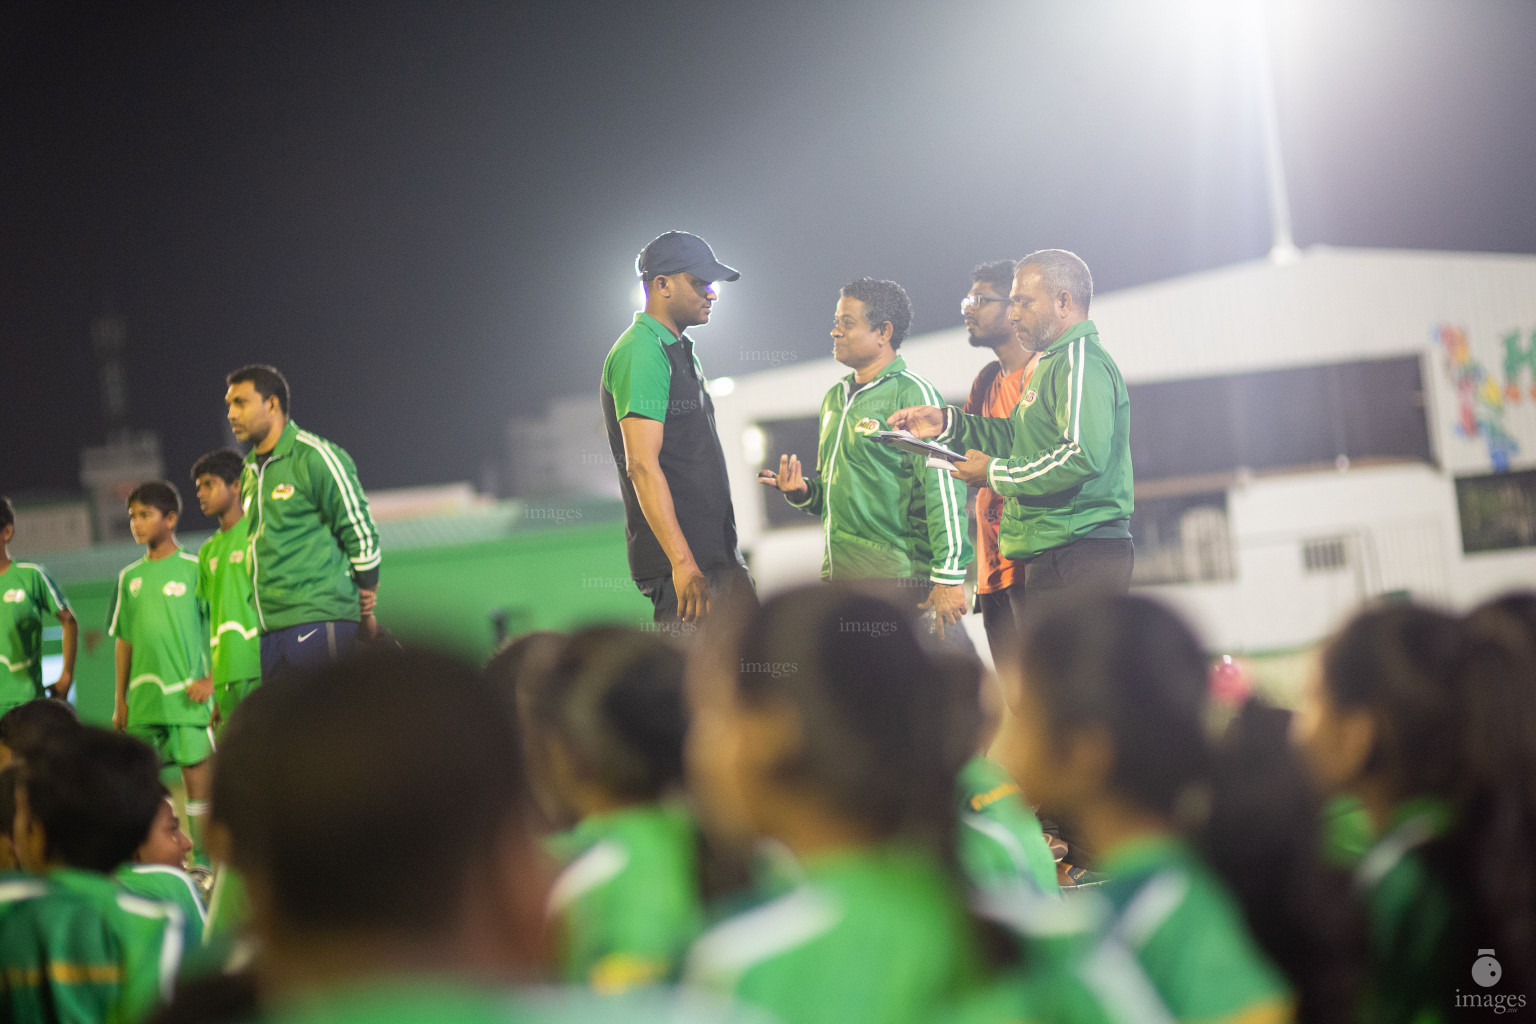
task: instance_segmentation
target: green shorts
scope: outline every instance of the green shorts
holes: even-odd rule
[[[162,762],[165,766],[188,767],[197,765],[208,759],[214,751],[214,737],[210,727],[189,725],[141,725],[129,725],[127,732],[154,747]]]
[[[220,721],[216,735],[221,735],[238,705],[260,684],[261,680],[256,678],[215,683],[214,698],[219,714]]]

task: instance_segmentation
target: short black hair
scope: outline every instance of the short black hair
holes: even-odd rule
[[[977,265],[971,272],[972,283],[986,283],[992,285],[1002,297],[1011,294],[1013,277],[1018,264],[1016,260],[998,260]]]
[[[252,364],[240,368],[226,375],[226,383],[231,386],[243,382],[250,382],[263,400],[273,397],[277,398],[280,410],[285,416],[289,414],[290,400],[290,388],[284,376],[273,366],[262,364]]]
[[[14,821],[16,808],[15,801],[15,788],[20,776],[20,765],[15,761],[0,770],[0,822],[3,822],[3,834],[12,835],[12,825]]]
[[[8,497],[0,496],[0,529],[13,525],[15,520],[14,509]]]
[[[904,288],[896,282],[865,277],[845,284],[840,291],[842,296],[859,300],[864,304],[866,318],[871,327],[878,330],[883,323],[890,322],[893,329],[890,343],[893,350],[898,348],[909,332],[913,315],[912,305]]]
[[[447,927],[460,906],[466,880],[492,860],[507,835],[526,835],[528,806],[517,732],[502,696],[472,667],[452,657],[418,649],[370,651],[309,673],[295,672],[266,683],[245,700],[227,726],[213,782],[212,817],[229,829],[234,865],[265,880],[275,913],[289,926],[313,930],[432,930]]]
[[[21,763],[21,784],[25,787],[29,811],[45,832],[47,857],[75,868],[108,873],[130,859],[143,842],[162,803],[159,758],[153,748],[132,736],[100,728],[83,726],[74,733],[56,736]]]
[[[191,470],[191,478],[194,483],[204,474],[214,475],[228,484],[233,484],[240,480],[244,466],[243,457],[231,448],[221,448],[204,455],[197,460]]]
[[[17,757],[24,760],[56,736],[73,734],[82,727],[74,707],[63,701],[49,698],[38,698],[13,707],[0,716],[0,742]]]
[[[182,500],[179,493],[173,484],[164,480],[142,482],[131,492],[127,500],[128,506],[136,503],[158,509],[162,514],[167,516],[173,513],[179,517],[183,509]]]

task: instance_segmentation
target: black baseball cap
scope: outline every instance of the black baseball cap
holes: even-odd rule
[[[643,248],[636,260],[637,274],[643,278],[659,274],[690,273],[705,281],[736,281],[740,276],[739,272],[717,261],[710,246],[699,236],[684,231],[669,231],[656,237]]]

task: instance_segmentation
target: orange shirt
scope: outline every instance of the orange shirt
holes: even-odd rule
[[[977,588],[978,593],[993,593],[1010,587],[1014,581],[1016,562],[1004,558],[999,554],[998,535],[1006,499],[983,486],[978,491],[976,502],[977,539],[976,544]],[[967,402],[964,411],[989,417],[1008,418],[1020,400],[1037,361],[1032,359],[1029,364],[1010,374],[997,373],[977,407],[975,391]]]

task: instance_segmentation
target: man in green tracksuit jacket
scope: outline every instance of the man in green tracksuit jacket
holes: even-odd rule
[[[866,278],[844,285],[836,309],[832,333],[835,359],[854,370],[832,387],[822,401],[816,477],[806,479],[797,455],[781,455],[779,471],[762,470],[759,481],[779,489],[790,503],[822,518],[824,531],[823,580],[887,580],[893,601],[934,613],[934,631],[952,647],[973,649],[959,621],[966,608],[963,583],[973,553],[967,519],[965,486],[945,469],[928,468],[924,458],[875,442],[869,435],[883,428],[885,417],[912,403],[934,404],[941,400],[933,384],[910,371],[897,351],[911,324],[911,304],[903,288],[894,282]]]
[[[229,421],[236,440],[251,444],[241,482],[241,496],[249,521],[251,588],[261,636],[261,673],[264,680],[288,670],[334,660],[351,650],[360,632],[367,638],[375,629],[373,614],[381,558],[378,533],[352,459],[342,448],[297,426],[289,417],[288,383],[274,367],[253,365],[229,373],[226,400]]]
[[[1133,501],[1127,388],[1116,364],[1099,341],[1096,326],[1087,316],[1092,290],[1091,274],[1081,259],[1065,250],[1042,250],[1021,259],[1012,286],[1009,318],[1025,348],[1042,353],[1036,371],[1013,414],[1007,418],[982,417],[931,405],[900,410],[889,418],[890,424],[967,452],[968,460],[955,464],[955,475],[969,484],[987,486],[1008,499],[998,539],[1003,557],[1026,562],[1023,590],[1010,596],[1022,630],[1026,604],[1033,618],[1055,599],[1086,589],[1125,591],[1131,580],[1133,550],[1129,527]]]

